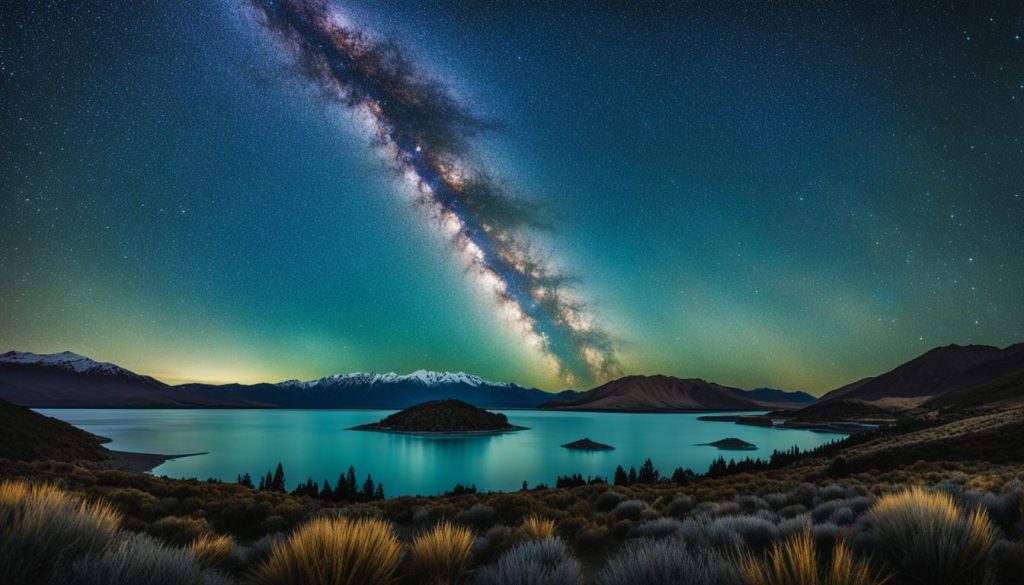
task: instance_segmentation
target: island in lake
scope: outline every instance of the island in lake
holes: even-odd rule
[[[757,446],[753,444],[734,437],[730,437],[709,443],[699,444],[702,446],[713,446],[723,450],[756,450]]]
[[[458,399],[446,399],[425,402],[408,408],[386,417],[378,422],[356,426],[349,430],[365,430],[400,433],[475,434],[487,434],[523,430],[527,428],[510,424],[504,414],[490,412]]]
[[[606,444],[599,443],[588,438],[585,438],[562,445],[562,447],[575,450],[599,451],[614,450],[614,447]]]

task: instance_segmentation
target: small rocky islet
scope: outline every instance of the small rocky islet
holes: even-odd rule
[[[735,437],[731,437],[712,442],[699,444],[701,446],[711,446],[716,447],[721,450],[756,450],[757,446],[753,444]]]
[[[572,442],[561,445],[564,448],[575,450],[596,451],[603,451],[614,450],[614,447],[606,444],[599,443],[588,438],[584,438]]]
[[[401,433],[475,434],[485,434],[522,430],[526,428],[509,424],[506,415],[487,411],[458,399],[445,399],[421,403],[388,416],[377,422],[357,426],[350,429]]]

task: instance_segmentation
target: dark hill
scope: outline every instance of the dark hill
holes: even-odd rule
[[[961,346],[953,345],[935,348],[905,363],[882,375],[836,389],[822,397],[822,401],[844,398],[871,401],[890,399],[906,399],[915,400],[919,403],[947,392],[981,386],[1024,370],[1024,343],[1001,349],[992,346],[978,345]]]
[[[744,399],[752,401],[766,408],[779,409],[795,409],[807,406],[817,401],[816,397],[801,391],[787,391],[766,387],[749,390],[734,388],[729,388],[734,394]]]
[[[862,400],[846,399],[836,399],[818,403],[790,413],[787,422],[830,422],[876,420],[887,420],[895,417],[894,411]]]
[[[101,445],[107,440],[89,433],[60,420],[44,416],[24,407],[0,400],[0,458],[29,461],[39,459],[46,459],[58,461],[103,461],[110,459],[110,452]]]
[[[701,411],[724,410],[762,410],[762,406],[756,402],[737,396],[730,388],[698,379],[682,379],[664,375],[642,376],[637,375],[624,377],[607,383],[569,400],[559,400],[546,403],[541,407],[562,410],[617,411]]]
[[[388,416],[379,422],[353,427],[353,430],[368,430],[419,433],[477,433],[519,430],[523,428],[510,425],[505,414],[488,412],[457,399],[446,399],[422,403]]]

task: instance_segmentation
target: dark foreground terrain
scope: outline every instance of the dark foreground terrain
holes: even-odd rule
[[[681,470],[662,475],[652,463],[601,478],[550,478],[556,487],[528,486],[514,493],[479,493],[471,486],[457,486],[443,496],[375,499],[382,492],[363,491],[352,472],[331,487],[308,481],[287,494],[284,469],[260,482],[264,489],[212,481],[175,480],[108,468],[108,459],[89,460],[101,447],[71,432],[66,450],[36,451],[27,443],[0,462],[0,513],[6,529],[0,539],[0,565],[26,583],[387,583],[395,579],[404,583],[706,583],[711,584],[830,583],[1018,584],[1024,562],[1024,408],[947,415],[933,414],[902,421],[891,428],[856,435],[809,453],[781,452],[770,462],[720,460],[702,474]]]

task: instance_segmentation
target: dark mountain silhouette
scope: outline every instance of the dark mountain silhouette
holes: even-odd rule
[[[101,445],[107,440],[92,434],[59,420],[39,414],[27,408],[0,399],[0,458],[29,461],[39,459],[46,459],[58,461],[102,461],[110,458],[110,452]]]
[[[877,377],[867,378],[832,391],[823,396],[821,400],[849,399],[869,401],[879,401],[907,399],[915,402],[914,406],[950,392],[976,392],[973,399],[964,399],[986,402],[982,388],[1009,384],[1009,389],[1003,388],[1003,392],[1012,392],[1014,376],[1019,376],[1024,370],[1024,343],[1001,349],[992,346],[976,345],[963,346],[953,345],[935,348]]]
[[[816,402],[818,398],[801,391],[787,391],[766,387],[749,390],[734,388],[729,388],[735,395],[754,402],[766,408],[781,409],[796,409],[805,407]]]
[[[696,411],[721,410],[759,410],[763,408],[761,404],[739,396],[729,388],[699,379],[683,379],[661,375],[647,376],[627,376],[607,383],[569,400],[555,400],[542,405],[543,408],[563,410],[614,411]]]
[[[308,408],[366,408],[401,409],[430,400],[457,398],[479,407],[531,408],[555,398],[574,398],[578,393],[571,391],[554,394],[509,383],[494,383],[469,374],[419,371],[407,375],[366,373],[336,375],[306,382],[292,381],[277,383],[211,385],[207,384],[188,384],[171,386],[112,364],[98,362],[70,352],[55,354],[33,354],[25,352],[8,352],[0,355],[0,398],[28,407],[152,407],[175,408],[202,407]]]

